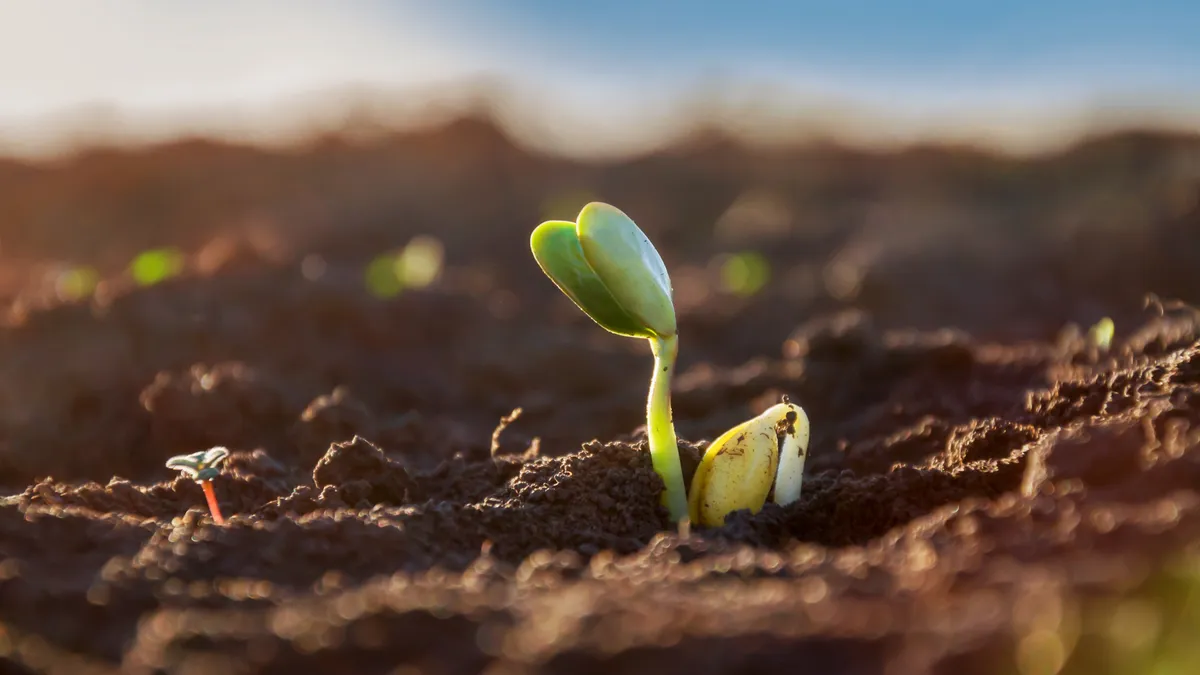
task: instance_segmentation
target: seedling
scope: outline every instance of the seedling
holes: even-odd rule
[[[655,363],[647,403],[647,433],[653,466],[665,483],[662,499],[674,522],[686,518],[688,509],[670,403],[670,384],[678,352],[677,328],[670,279],[662,258],[646,236],[626,214],[610,205],[592,201],[583,208],[576,221],[547,221],[538,226],[531,235],[531,249],[539,266],[561,291],[600,326],[615,334],[649,340]]]
[[[783,505],[796,501],[801,493],[804,467],[810,435],[809,419],[803,409],[784,397],[783,401],[754,418],[734,427],[717,438],[708,448],[693,478],[689,498],[689,516],[692,522],[706,526],[721,526],[728,513],[742,509],[759,512],[774,486],[773,502]]]
[[[531,235],[532,253],[545,274],[582,310],[598,324],[612,333],[649,340],[655,361],[647,404],[648,438],[653,466],[666,485],[661,499],[676,523],[686,519],[701,525],[722,525],[728,512],[748,508],[757,513],[774,487],[775,502],[788,504],[799,498],[809,437],[809,421],[803,410],[786,399],[762,414],[726,432],[709,447],[693,479],[690,498],[685,491],[670,403],[670,383],[678,351],[677,324],[668,272],[658,252],[632,220],[613,206],[593,201],[583,208],[576,221],[544,221]]]
[[[215,523],[219,525],[225,524],[212,485],[212,480],[220,474],[220,465],[228,457],[229,453],[225,447],[215,447],[208,450],[172,457],[166,463],[166,467],[181,471],[201,485]]]

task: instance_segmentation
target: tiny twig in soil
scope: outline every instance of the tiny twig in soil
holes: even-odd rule
[[[491,457],[495,459],[500,447],[500,436],[507,427],[518,419],[524,411],[519,407],[512,410],[510,414],[501,418],[492,435],[490,450]]]
[[[1168,313],[1189,313],[1195,316],[1200,316],[1200,309],[1185,302],[1177,299],[1163,299],[1154,293],[1147,293],[1144,298],[1143,305],[1145,309],[1152,309],[1156,311],[1159,316],[1164,316]]]

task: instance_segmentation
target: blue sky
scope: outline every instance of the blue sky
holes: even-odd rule
[[[1115,90],[1142,87],[1194,87],[1200,85],[1200,3],[1081,0],[984,2],[937,0],[894,2],[775,0],[716,2],[673,0],[615,0],[591,3],[554,0],[458,1],[447,11],[447,18],[473,33],[486,50],[514,54],[559,76],[590,73],[637,79],[679,79],[714,71],[745,72],[780,78],[846,79],[862,86],[900,82],[918,90],[954,86],[986,87],[981,77],[1012,86],[1058,86],[1082,90]]]
[[[522,86],[513,115],[560,124],[558,137],[611,139],[598,132],[633,128],[653,137],[670,126],[671,104],[715,84],[738,89],[749,101],[767,91],[777,100],[823,101],[869,108],[895,128],[937,129],[949,118],[990,117],[994,129],[1032,128],[1039,110],[1122,105],[1190,111],[1200,125],[1200,2],[1081,0],[983,2],[936,0],[902,2],[752,0],[723,2],[672,0],[251,0],[40,0],[2,4],[0,29],[0,151],[15,139],[33,147],[53,135],[61,111],[101,105],[140,119],[126,128],[171,130],[145,116],[172,114],[175,126],[204,130],[217,123],[272,123],[300,113],[293,98],[350,85],[396,89],[490,75]]]

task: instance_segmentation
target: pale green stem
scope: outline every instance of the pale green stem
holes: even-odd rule
[[[678,350],[678,337],[673,335],[665,338],[651,338],[650,343],[655,359],[655,368],[650,387],[647,410],[647,428],[650,454],[655,471],[661,476],[665,484],[662,501],[667,508],[673,522],[679,522],[688,516],[688,506],[671,409],[670,386]]]

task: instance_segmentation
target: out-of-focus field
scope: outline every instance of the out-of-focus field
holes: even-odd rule
[[[713,133],[646,156],[592,163],[542,156],[515,145],[484,119],[357,142],[334,136],[281,151],[190,140],[139,150],[93,150],[45,164],[0,159],[0,483],[8,496],[0,510],[0,661],[5,672],[352,673],[596,672],[1069,673],[1193,672],[1199,582],[1194,547],[1200,533],[1200,333],[1190,303],[1200,303],[1200,137],[1147,131],[1099,136],[1053,154],[1019,159],[959,146],[876,151],[825,143],[750,148]],[[545,218],[571,218],[590,199],[619,205],[652,237],[673,275],[682,349],[673,403],[687,468],[712,437],[789,394],[814,421],[807,482],[799,503],[734,516],[724,529],[675,533],[662,510],[640,429],[651,360],[643,344],[603,333],[544,278],[529,252],[528,233]],[[216,488],[229,523],[218,527],[205,515],[200,489],[163,468],[166,457],[219,444],[234,452]],[[1110,347],[1087,334],[1105,316],[1117,327]],[[517,407],[522,415],[494,439],[497,421]]]

